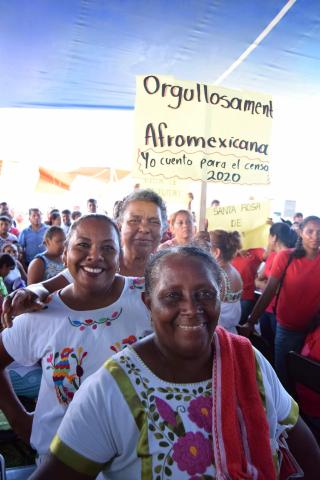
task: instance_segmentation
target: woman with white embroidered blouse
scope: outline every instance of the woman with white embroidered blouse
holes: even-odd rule
[[[146,332],[151,330],[149,314],[141,299],[141,293],[144,288],[144,279],[130,277],[124,277],[118,274],[121,251],[119,233],[116,224],[105,215],[94,214],[80,217],[72,226],[67,241],[65,254],[69,271],[73,278],[73,282],[54,294],[47,308],[38,312],[24,314],[15,318],[12,328],[3,330],[0,340],[0,406],[17,434],[37,450],[40,462],[46,457],[50,443],[75,393],[80,387],[84,380],[98,369],[108,357],[144,336]],[[38,399],[34,415],[28,414],[18,400],[3,371],[14,360],[27,367],[41,361],[43,375]]]
[[[246,338],[230,334],[217,325],[220,311],[221,271],[212,257],[196,247],[177,247],[160,251],[151,258],[146,268],[144,302],[150,310],[155,333],[110,358],[78,391],[51,445],[51,457],[32,476],[30,480],[83,480],[93,478],[100,472],[107,480],[170,479],[178,480],[228,478],[235,480],[242,478],[277,480],[279,469],[282,473],[281,456],[292,457],[284,442],[284,433],[288,432],[289,444],[305,473],[305,478],[315,480],[320,467],[320,451],[310,432],[298,415],[297,405],[282,387],[271,367],[261,354],[254,350]],[[293,470],[302,472],[298,465],[293,463]]]

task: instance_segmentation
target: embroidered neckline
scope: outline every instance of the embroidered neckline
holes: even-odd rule
[[[234,303],[241,299],[242,293],[242,289],[241,289],[237,291],[236,292],[232,291],[230,278],[226,271],[222,268],[221,269],[225,285],[225,292],[223,301],[227,303]]]

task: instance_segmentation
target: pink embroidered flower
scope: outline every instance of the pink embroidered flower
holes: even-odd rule
[[[83,322],[88,325],[89,325],[93,323],[93,319],[87,319]]]
[[[118,312],[116,311],[112,313],[111,318],[113,318],[113,319],[117,317],[118,316]]]
[[[50,363],[51,363],[53,358],[53,354],[51,353],[47,358],[47,362]]]
[[[209,434],[212,430],[212,398],[210,397],[200,396],[190,402],[188,409],[189,418],[199,427],[204,428]]]
[[[85,328],[84,326],[80,326],[79,330],[83,331]]]
[[[170,424],[175,426],[177,425],[175,413],[168,403],[158,397],[155,397],[155,401],[157,409],[160,415],[164,420]]]
[[[191,475],[204,473],[208,467],[212,464],[213,458],[213,453],[210,441],[200,432],[192,433],[194,432],[188,432],[187,434],[179,438],[177,442],[173,446],[173,453],[172,458],[177,464],[180,470],[185,471]]]

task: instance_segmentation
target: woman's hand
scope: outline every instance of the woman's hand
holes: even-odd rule
[[[254,331],[255,329],[253,324],[248,322],[246,323],[241,325],[237,325],[237,330],[239,334],[240,335],[249,338]]]
[[[14,431],[23,442],[29,445],[30,445],[30,440],[32,428],[34,413],[24,412],[25,413],[18,417],[20,418],[15,419],[14,423],[11,426]]]
[[[8,295],[4,300],[2,305],[2,309],[1,322],[3,328],[11,328],[14,317],[23,313],[31,312],[41,310],[45,307],[45,304],[49,302],[51,298],[49,296],[45,301],[40,301],[38,295],[31,291],[26,288],[22,288],[15,291]]]

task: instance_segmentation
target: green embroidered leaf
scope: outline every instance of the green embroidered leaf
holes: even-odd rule
[[[168,438],[172,441],[176,440],[175,439],[175,434],[174,436],[173,432],[169,431],[168,434]]]
[[[175,395],[175,399],[177,400],[181,400],[182,399],[182,395],[180,393],[179,395]]]
[[[142,400],[141,403],[146,410],[147,407],[147,402],[144,400]]]
[[[160,443],[159,441],[159,446],[163,447],[167,447],[165,448],[169,447],[169,443],[165,441],[161,441]]]
[[[164,453],[160,453],[157,457],[159,461],[163,460],[165,458],[165,454]]]
[[[151,404],[149,408],[150,412],[154,412],[156,409],[156,405],[155,404]]]
[[[204,391],[203,387],[199,387],[198,390],[199,393],[202,393]]]
[[[198,395],[196,394],[198,393],[196,389],[193,389],[192,391],[194,395]]]
[[[158,391],[162,393],[166,393],[169,389],[164,388],[160,387],[158,387],[157,390]]]
[[[155,480],[161,480],[161,476],[159,475],[158,474],[155,478]]]
[[[171,456],[169,454],[167,457],[167,464],[171,466],[172,466],[174,462]]]
[[[55,352],[54,359],[55,357],[55,359],[59,357],[59,352]]]
[[[180,389],[175,387],[173,390],[175,391],[173,392],[180,392]]]
[[[154,434],[154,437],[159,440],[159,439],[163,439],[163,434],[162,434],[158,432]]]
[[[153,424],[149,424],[149,430],[153,432],[157,431],[156,430],[155,426]]]
[[[183,398],[185,402],[186,400],[186,402],[191,400],[192,397],[190,396],[184,396]]]
[[[152,393],[156,390],[154,388],[148,388],[147,391],[147,395],[153,394]]]
[[[154,470],[157,474],[161,472],[162,466],[161,465],[157,465]]]
[[[147,396],[145,392],[143,391],[141,392],[141,396],[143,399],[147,399]]]
[[[185,435],[185,429],[181,418],[179,414],[180,413],[176,413],[176,426],[172,429],[176,435],[180,437],[181,436]]]
[[[165,423],[164,422],[160,422],[158,425],[158,426],[162,432],[163,431],[165,430]]]
[[[189,393],[189,390],[185,388],[183,388],[182,391],[184,393]]]
[[[166,399],[169,400],[173,399],[174,395],[171,393],[166,395]]]
[[[154,395],[152,395],[149,397],[149,401],[151,402],[154,402],[155,398]]]
[[[172,474],[172,470],[167,466],[165,466],[164,470],[166,475],[169,476],[173,475]]]
[[[153,415],[154,420],[157,421],[158,421],[160,417],[158,413],[156,411]]]
[[[139,378],[138,377],[135,381],[136,384],[139,385],[141,383]]]

